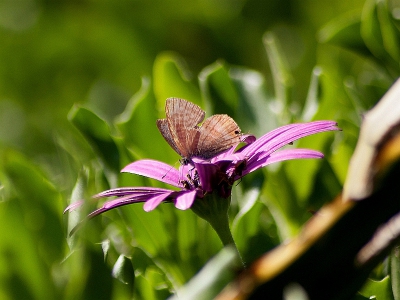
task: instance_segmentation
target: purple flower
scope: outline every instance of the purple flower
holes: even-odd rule
[[[95,199],[117,197],[106,202],[98,209],[89,214],[90,218],[117,207],[134,203],[144,202],[144,211],[152,211],[162,202],[173,202],[176,208],[183,210],[190,209],[195,200],[199,201],[208,194],[217,193],[220,198],[229,198],[233,183],[249,173],[272,163],[293,159],[322,158],[323,154],[317,151],[306,149],[289,149],[277,150],[303,137],[321,132],[339,130],[335,121],[316,121],[315,122],[292,124],[280,127],[264,135],[258,139],[251,135],[243,136],[242,140],[246,145],[238,149],[234,147],[208,160],[193,158],[190,163],[180,166],[178,170],[162,162],[147,159],[136,161],[123,168],[121,172],[127,172],[144,176],[161,181],[177,188],[177,190],[149,187],[125,187],[106,190],[94,196]],[[82,200],[68,206],[65,211],[71,211],[82,205]]]

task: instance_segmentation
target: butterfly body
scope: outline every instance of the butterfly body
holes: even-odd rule
[[[200,125],[199,124],[205,119],[205,112],[198,106],[188,101],[178,98],[168,98],[166,101],[166,119],[161,119],[157,120],[157,126],[160,132],[171,147],[182,157],[184,162],[190,161],[192,157],[197,157],[205,159],[211,158],[237,144],[240,142],[241,133],[240,129],[234,120],[227,115],[221,114],[214,115],[208,118]]]

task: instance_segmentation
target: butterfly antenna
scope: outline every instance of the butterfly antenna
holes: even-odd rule
[[[171,167],[162,177],[163,180],[170,171],[173,167]]]
[[[169,172],[176,166],[176,162],[175,165],[168,170],[162,177],[163,180]]]

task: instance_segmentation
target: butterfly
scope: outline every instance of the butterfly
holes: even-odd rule
[[[157,119],[157,126],[161,134],[171,147],[183,158],[182,162],[186,164],[194,157],[205,159],[211,158],[237,144],[240,142],[241,132],[239,127],[233,119],[227,115],[223,114],[214,115],[208,118],[200,125],[199,124],[205,119],[205,112],[198,106],[186,100],[178,98],[168,98],[165,105],[166,119]]]

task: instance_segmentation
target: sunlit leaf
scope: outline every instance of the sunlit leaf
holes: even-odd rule
[[[397,247],[393,249],[393,250],[390,257],[390,266],[391,284],[393,293],[393,297],[395,300],[399,300],[400,298],[400,258],[399,247]]]
[[[156,300],[159,298],[156,296],[156,292],[155,290],[144,276],[140,275],[136,277],[135,288],[135,294],[137,299],[143,299]]]
[[[194,299],[203,300],[213,299],[220,291],[233,277],[233,270],[238,267],[238,260],[234,249],[228,247],[221,250],[219,254],[211,259],[196,276],[191,279],[184,287],[177,292],[177,295],[170,297],[169,300],[184,299]]]
[[[363,40],[361,36],[360,31],[361,23],[359,14],[354,12],[349,12],[334,19],[327,24],[320,30],[318,35],[320,42],[325,43],[332,43],[344,47],[358,51],[365,54],[370,54],[370,53]]]
[[[274,172],[268,172],[267,179],[263,187],[263,201],[269,209],[277,225],[278,231],[281,241],[282,241],[297,234],[303,221],[303,215],[305,212],[300,206],[294,190],[283,170],[279,170]],[[285,163],[292,163],[290,161]]]
[[[268,55],[269,62],[274,83],[274,89],[276,99],[284,106],[288,104],[290,100],[290,92],[293,84],[293,80],[292,76],[289,71],[287,64],[286,59],[282,54],[282,52],[279,48],[278,42],[273,32],[268,32],[264,34],[263,40],[266,51]]]
[[[77,106],[74,106],[69,114],[69,120],[76,126],[98,154],[100,157],[104,165],[114,172],[120,172],[120,163],[119,152],[116,144],[111,135],[110,130],[106,122],[89,110],[85,108]]]
[[[388,1],[384,1],[368,0],[364,6],[361,25],[361,33],[366,45],[373,54],[379,59],[383,60],[388,68],[396,74],[399,72],[398,63],[400,52],[400,36],[398,30],[393,23],[392,17],[388,7]]]
[[[156,125],[156,121],[159,117],[158,116],[156,101],[151,90],[151,83],[148,78],[144,78],[142,82],[142,87],[130,100],[124,112],[116,119],[116,125],[122,135],[124,146],[132,150],[139,158],[150,158],[162,160],[167,162],[169,157],[171,157],[170,161],[179,159],[178,157],[169,146],[162,137]]]
[[[157,101],[159,110],[164,111],[165,100],[170,97],[184,98],[201,106],[201,99],[199,91],[189,78],[189,72],[182,57],[175,53],[165,52],[158,55],[154,63],[153,71],[154,91]]]
[[[314,68],[311,76],[311,80],[305,104],[303,108],[302,116],[301,120],[305,122],[307,122],[311,121],[318,110],[320,100],[321,92],[321,85],[320,78],[322,73],[322,69],[318,66]]]
[[[130,259],[123,255],[120,255],[113,267],[112,272],[112,276],[120,281],[125,284],[128,284],[133,285],[135,276],[134,275],[134,271],[132,265],[132,263]]]
[[[264,78],[261,73],[250,69],[238,67],[231,67],[229,74],[240,98],[237,107],[235,115],[235,119],[240,126],[243,132],[250,132],[258,137],[275,128],[282,120],[278,121],[282,106],[279,105],[268,92]]]
[[[229,75],[229,70],[227,66],[221,62],[218,61],[208,66],[201,71],[199,75],[199,81],[200,87],[203,97],[208,101],[205,103],[213,109],[206,107],[206,111],[210,114],[227,114],[234,118],[236,117],[235,112],[237,111],[238,103],[238,92]]]
[[[0,234],[0,248],[3,249],[3,254],[0,258],[0,265],[2,270],[0,274],[0,283],[3,291],[7,298],[26,298],[37,299],[49,297],[58,297],[58,292],[51,273],[51,266],[63,258],[64,234],[60,217],[62,210],[61,197],[59,193],[46,177],[44,172],[22,155],[16,152],[8,151],[2,158],[2,177],[6,176],[8,180],[3,188],[7,190],[8,201],[3,201],[0,206],[0,225],[3,229]]]
[[[382,281],[377,281],[369,279],[361,290],[360,294],[370,299],[374,296],[376,300],[393,300],[393,296],[391,288],[391,281],[389,276],[388,276],[381,280]]]

